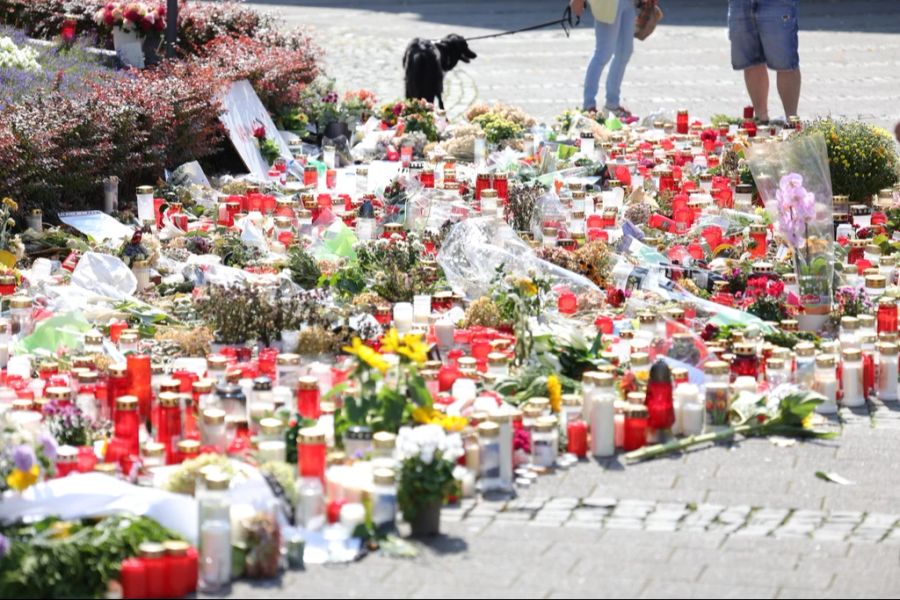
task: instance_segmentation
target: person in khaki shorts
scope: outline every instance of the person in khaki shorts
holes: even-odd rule
[[[729,0],[728,23],[732,65],[734,69],[743,71],[746,85],[757,119],[762,122],[769,121],[768,104],[769,81],[768,68],[776,71],[777,89],[783,105],[786,119],[797,115],[801,84],[798,45],[798,22],[799,0]]]
[[[620,103],[620,93],[626,67],[633,51],[635,24],[636,17],[634,0],[588,0],[594,20],[595,40],[595,50],[587,69],[584,82],[584,95],[582,108],[587,111],[597,111],[596,97],[599,89],[599,83],[604,67],[612,59],[606,82],[606,95],[604,109],[626,122],[638,120]],[[583,14],[585,7],[585,0],[569,0],[572,11],[579,17]]]

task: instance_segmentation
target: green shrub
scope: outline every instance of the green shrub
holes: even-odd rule
[[[882,129],[862,122],[821,119],[805,125],[801,135],[820,133],[825,137],[829,159],[833,193],[837,195],[847,195],[852,200],[866,200],[881,189],[890,187],[897,182],[900,171],[900,163],[893,138],[890,133]]]

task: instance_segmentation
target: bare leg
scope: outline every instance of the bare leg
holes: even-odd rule
[[[785,112],[787,118],[797,115],[801,84],[801,73],[799,69],[788,71],[779,71],[777,74],[777,87]]]
[[[760,64],[748,68],[744,70],[744,76],[747,89],[757,118],[762,121],[769,121],[767,102],[769,87],[769,81],[767,68],[765,64]]]

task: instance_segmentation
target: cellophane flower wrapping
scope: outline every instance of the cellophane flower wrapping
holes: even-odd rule
[[[834,263],[834,233],[832,188],[825,141],[821,135],[812,135],[777,143],[758,144],[751,146],[748,152],[748,163],[768,212],[776,223],[776,232],[780,239],[791,248],[801,295],[801,304],[805,313],[823,315],[831,310]]]

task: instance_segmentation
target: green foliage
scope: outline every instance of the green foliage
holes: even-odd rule
[[[426,464],[418,457],[408,458],[403,461],[401,466],[400,477],[401,484],[398,489],[398,504],[406,520],[411,522],[423,507],[436,503],[442,503],[447,496],[454,492],[456,484],[452,474],[456,464],[444,459],[438,450],[430,464]]]
[[[900,170],[900,162],[893,137],[885,130],[862,122],[827,119],[821,119],[806,125],[800,135],[808,135],[820,133],[824,136],[827,148],[833,193],[837,195],[847,195],[853,200],[867,200],[881,189],[888,188],[898,181]]]
[[[496,144],[516,138],[522,133],[522,126],[495,113],[487,112],[473,119],[473,122],[481,127],[485,134],[486,140],[490,143]]]
[[[118,578],[120,562],[129,557],[137,556],[139,544],[150,541],[159,542],[181,538],[148,517],[110,516],[94,524],[88,521],[65,522],[52,517],[32,524],[15,526],[2,530],[2,534],[9,538],[11,546],[7,555],[0,559],[0,597],[11,598],[104,597],[108,581]]]
[[[302,247],[295,245],[288,251],[288,267],[292,281],[304,289],[311,289],[317,287],[321,276],[321,271],[315,259]]]
[[[764,334],[764,340],[777,346],[793,349],[798,343],[805,342],[813,342],[818,348],[821,340],[815,333],[809,332],[787,332],[779,330],[773,333]]]
[[[345,298],[350,298],[366,290],[367,286],[364,274],[362,270],[357,263],[347,263],[329,275],[321,275],[317,286],[330,288],[335,293]]]
[[[724,114],[718,114],[711,116],[710,121],[714,128],[718,128],[724,126],[736,125],[740,126],[743,122],[743,118],[729,116]]]
[[[259,146],[260,152],[264,160],[271,166],[281,154],[281,149],[277,142],[271,138],[266,138],[260,141]]]

